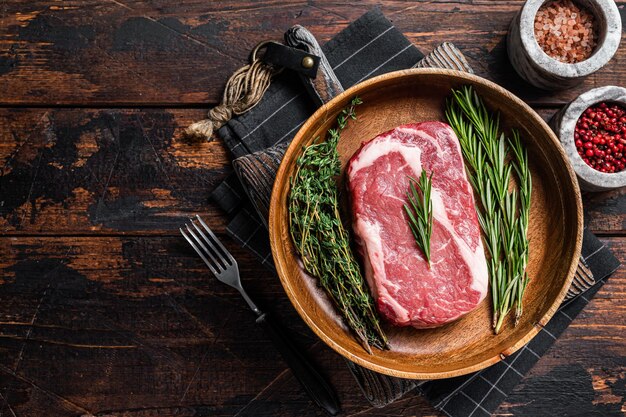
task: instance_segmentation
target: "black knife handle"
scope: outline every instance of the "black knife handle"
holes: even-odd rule
[[[308,394],[315,402],[315,403],[329,414],[333,416],[337,415],[340,411],[339,401],[336,394],[330,385],[318,372],[300,348],[296,346],[290,337],[288,337],[283,327],[282,327],[266,313],[262,313],[257,319],[256,322],[264,327],[271,337],[274,344],[291,369],[294,375]]]

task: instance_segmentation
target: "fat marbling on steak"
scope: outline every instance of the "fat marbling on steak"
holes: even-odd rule
[[[454,132],[447,124],[433,121],[400,126],[376,137],[362,146],[349,162],[347,176],[356,241],[363,260],[365,274],[380,313],[394,325],[428,328],[446,324],[473,310],[486,296],[488,284],[488,271],[471,186],[466,176],[460,146]],[[431,242],[431,263],[429,267],[411,232],[403,206],[407,200],[409,177],[418,178],[424,168],[429,175],[432,171],[432,189],[433,223]]]

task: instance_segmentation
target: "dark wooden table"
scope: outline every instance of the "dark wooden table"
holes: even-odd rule
[[[214,280],[177,232],[187,217],[200,212],[224,238],[241,266],[244,284],[261,303],[277,312],[318,360],[338,390],[347,415],[371,416],[438,415],[421,397],[411,394],[382,410],[369,408],[340,357],[316,339],[295,313],[276,278],[224,236],[225,216],[207,200],[210,190],[230,173],[229,156],[219,141],[191,145],[179,140],[183,129],[219,99],[226,78],[245,61],[249,51],[259,40],[279,38],[294,23],[306,26],[324,42],[378,1],[149,1],[3,1],[0,12],[0,417],[67,416],[88,414],[122,416],[308,416],[320,414],[307,399],[236,292]],[[498,415],[551,416],[617,416],[626,414],[626,271],[623,266],[498,410]],[[425,53],[444,40],[451,41],[466,53],[477,72],[525,98],[546,119],[579,93],[595,86],[623,83],[626,72],[626,46],[608,66],[574,89],[549,95],[527,86],[514,72],[506,57],[505,36],[511,19],[522,1],[382,1],[383,12]],[[626,263],[626,195],[621,191],[584,196],[594,232]]]

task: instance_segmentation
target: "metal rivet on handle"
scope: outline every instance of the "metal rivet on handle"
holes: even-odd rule
[[[314,61],[312,57],[308,56],[307,56],[303,58],[301,64],[303,68],[308,69],[312,68],[314,65]]]

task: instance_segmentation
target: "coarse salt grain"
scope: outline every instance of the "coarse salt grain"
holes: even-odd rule
[[[586,60],[590,57],[596,44],[596,35],[593,29],[594,25],[594,16],[587,10],[578,6],[570,0],[553,0],[543,4],[537,13],[534,26],[536,39],[541,48],[551,57],[565,63],[574,63]]]

